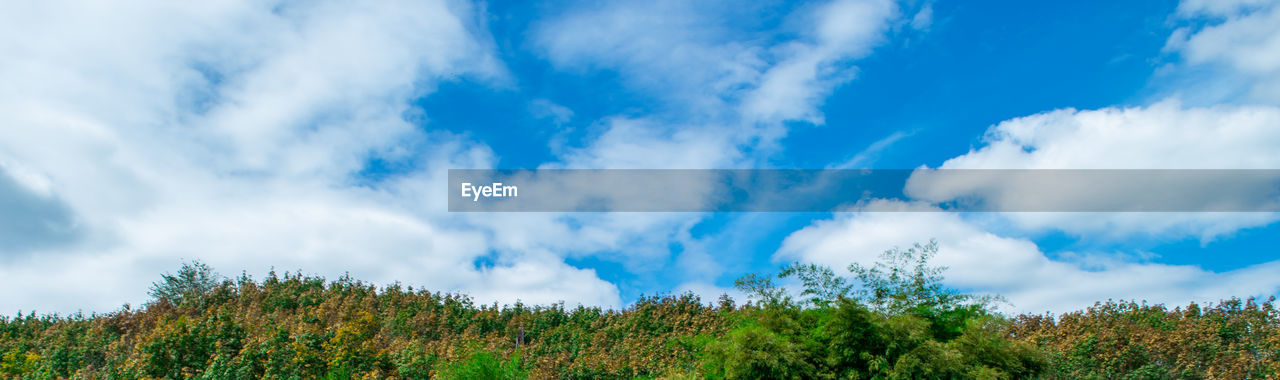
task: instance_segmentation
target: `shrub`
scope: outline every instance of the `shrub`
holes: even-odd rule
[[[462,359],[445,365],[438,374],[441,379],[460,379],[464,380],[475,379],[491,379],[495,380],[506,379],[522,379],[527,377],[527,373],[521,367],[521,362],[518,355],[514,356],[508,360],[503,360],[499,355],[486,350],[481,349],[471,351]]]

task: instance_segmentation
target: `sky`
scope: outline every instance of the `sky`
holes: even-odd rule
[[[1279,169],[1280,147],[1280,2],[1267,0],[1099,1],[1046,2],[922,0],[738,1],[486,2],[448,1],[34,1],[0,2],[0,309],[0,314],[102,312],[145,303],[149,284],[191,259],[206,262],[225,276],[294,272],[470,294],[478,303],[577,304],[622,309],[643,295],[693,292],[710,301],[725,293],[741,299],[732,281],[747,273],[772,273],[782,264],[800,260],[840,268],[873,261],[885,249],[936,239],[949,287],[1006,297],[1009,312],[1067,312],[1109,299],[1178,304],[1280,293],[1279,216],[1274,213],[971,213],[925,212],[769,213],[448,213],[445,188],[447,169],[666,168],[697,169],[845,168],[1152,169]],[[929,202],[884,200],[884,206],[931,210]],[[980,195],[994,201],[1009,192],[996,189]]]

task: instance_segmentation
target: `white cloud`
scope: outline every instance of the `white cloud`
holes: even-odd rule
[[[586,147],[563,150],[560,154],[562,162],[547,166],[574,168],[643,169],[686,169],[728,167],[743,158],[737,147],[746,142],[733,134],[731,129],[706,126],[699,128],[687,128],[680,126],[672,126],[646,119],[611,118],[605,121],[607,128]]]
[[[528,304],[547,304],[564,301],[568,304],[601,305],[612,307],[618,307],[619,295],[616,286],[599,279],[593,270],[583,270],[566,265],[559,257],[552,256],[542,260],[527,260],[508,266],[500,266],[482,271],[483,279],[469,289],[469,293],[480,299],[503,300],[518,300]]]
[[[1280,167],[1280,153],[1273,149],[1280,140],[1280,109],[1264,106],[1183,107],[1177,101],[1167,101],[1144,107],[1112,107],[1095,110],[1064,109],[1004,121],[989,129],[981,147],[942,163],[941,169],[1266,169]],[[1001,215],[1022,228],[1032,230],[1057,229],[1079,235],[1121,238],[1139,234],[1159,236],[1197,236],[1205,241],[1246,228],[1269,224],[1280,218],[1272,213],[1006,213]],[[912,196],[937,202],[973,196],[997,203],[1018,201],[1011,198],[1023,195],[1018,183],[989,183],[981,187],[943,181],[931,183],[931,187],[907,188]]]
[[[829,165],[827,169],[859,169],[870,168],[883,152],[893,145],[901,140],[914,134],[914,132],[897,131],[885,137],[872,143],[849,159],[841,163]]]
[[[764,71],[757,87],[746,95],[742,111],[748,120],[759,122],[779,122],[787,120],[801,120],[822,125],[823,119],[818,108],[834,88],[852,78],[853,71],[844,66],[848,60],[865,57],[883,39],[891,20],[899,16],[896,2],[880,0],[842,0],[832,2],[802,17],[816,24],[816,29],[808,42],[795,42],[780,47],[779,63]]]
[[[550,119],[555,125],[562,125],[570,121],[574,114],[572,110],[564,106],[557,104],[546,99],[535,99],[529,103],[529,110],[533,117]]]
[[[946,161],[942,168],[978,168],[982,167],[1108,169],[1125,168],[1250,169],[1273,168],[1280,164],[1280,153],[1271,148],[1276,141],[1280,141],[1280,132],[1273,127],[1280,119],[1280,110],[1272,107],[1248,106],[1183,107],[1176,101],[1170,100],[1143,107],[1111,107],[1095,110],[1062,109],[1013,119],[999,123],[988,130],[983,146],[966,154]]]
[[[850,61],[868,55],[884,38],[891,21],[899,16],[895,2],[884,0],[840,0],[814,6],[800,7],[786,16],[780,26],[762,31],[743,29],[758,26],[756,14],[740,4],[706,4],[675,1],[625,2],[573,12],[540,26],[537,41],[553,63],[567,69],[618,69],[627,85],[659,100],[683,121],[681,128],[696,128],[699,123],[719,134],[732,134],[734,144],[768,148],[786,133],[780,122],[792,120],[822,123],[822,116],[818,109],[828,93],[854,76]]]
[[[490,149],[448,133],[425,130],[412,119],[411,101],[431,92],[437,82],[462,78],[500,83],[506,75],[468,4],[439,1],[395,1],[372,4],[239,2],[102,4],[51,1],[0,3],[0,126],[0,173],[29,193],[64,204],[84,232],[74,244],[28,248],[1,245],[0,288],[23,290],[0,301],[0,313],[35,309],[46,312],[103,311],[144,299],[147,284],[185,259],[201,259],[232,275],[243,269],[261,276],[271,267],[334,277],[344,272],[379,283],[398,281],[439,290],[476,290],[480,300],[547,302],[560,299],[618,307],[617,287],[598,279],[593,271],[569,267],[558,257],[523,253],[515,248],[494,251],[484,230],[444,212],[444,169],[451,166],[487,167],[495,161]],[[365,188],[357,174],[369,156],[416,163],[417,170]],[[495,266],[478,270],[474,259],[496,253]]]
[[[1220,17],[1229,16],[1234,16],[1246,11],[1254,10],[1276,4],[1276,0],[1184,0],[1179,3],[1178,9],[1178,13],[1187,16],[1204,15]]]
[[[1107,299],[1142,300],[1173,305],[1220,300],[1227,297],[1276,294],[1280,289],[1280,279],[1273,275],[1280,267],[1280,260],[1216,274],[1194,266],[1138,262],[1106,252],[1080,252],[1065,260],[1050,259],[1030,240],[997,235],[955,213],[926,212],[875,212],[842,214],[833,219],[817,222],[788,236],[775,256],[778,261],[797,260],[827,265],[841,271],[851,263],[872,264],[884,250],[936,238],[940,243],[939,254],[931,264],[950,267],[944,274],[948,285],[987,294],[999,294],[1008,298],[1015,312],[1062,312],[1076,310]],[[882,201],[882,207],[931,208],[927,206]]]
[[[927,3],[921,7],[911,19],[910,24],[911,28],[918,30],[927,31],[933,22],[933,9],[931,3]]]
[[[699,218],[696,214],[684,213],[519,213],[515,214],[505,214],[500,218],[479,214],[467,218],[469,223],[495,231],[489,243],[494,249],[525,252],[553,252],[557,255],[578,258],[594,255],[601,260],[620,263],[632,272],[650,272],[663,269],[663,265],[670,254],[670,243]]]
[[[724,105],[721,97],[744,85],[754,82],[759,75],[759,66],[766,64],[758,57],[760,48],[744,41],[732,41],[735,30],[725,20],[726,4],[713,4],[679,1],[630,1],[572,9],[539,25],[535,30],[535,42],[558,67],[572,70],[617,69],[626,85],[647,94],[708,113],[717,113],[715,106]]]
[[[1212,64],[1222,66],[1222,73],[1208,80],[1206,84],[1211,84],[1222,77],[1243,76],[1248,80],[1234,80],[1234,86],[1243,86],[1246,93],[1245,100],[1275,104],[1280,103],[1280,3],[1273,0],[1252,0],[1212,1],[1193,0],[1181,2],[1178,14],[1185,18],[1207,16],[1215,18],[1203,27],[1182,27],[1169,38],[1166,49],[1178,52],[1190,65]]]

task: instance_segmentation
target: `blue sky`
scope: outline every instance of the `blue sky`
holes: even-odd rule
[[[928,32],[898,32],[867,57],[844,67],[861,75],[837,88],[822,102],[825,125],[797,125],[783,141],[785,152],[769,160],[777,167],[821,167],[847,158],[880,139],[899,132],[909,132],[925,142],[887,152],[876,167],[913,168],[921,164],[934,165],[967,151],[990,125],[1011,118],[1059,108],[1096,108],[1114,105],[1142,105],[1160,89],[1149,80],[1156,68],[1174,58],[1161,51],[1174,27],[1186,23],[1170,19],[1177,2],[1120,3],[1099,1],[1068,5],[1016,2],[928,3],[938,19],[930,24]],[[530,26],[569,7],[538,7],[522,2],[488,4],[490,26],[501,56],[518,84],[497,89],[484,83],[463,82],[447,84],[419,103],[433,119],[456,132],[473,134],[501,153],[499,166],[530,169],[555,158],[547,144],[529,144],[568,129],[582,129],[603,118],[618,115],[665,115],[668,105],[629,84],[626,77],[609,68],[561,70],[548,63],[536,43],[527,40]],[[549,100],[572,110],[576,118],[564,126],[529,111],[531,99]],[[761,22],[758,17],[772,18],[805,4],[781,4],[764,14],[728,15],[727,25],[750,28]],[[740,31],[748,39],[752,29]],[[848,143],[828,144],[833,139]]]
[[[143,3],[97,9],[69,4],[7,4],[0,7],[0,46],[4,46],[0,98],[0,248],[0,287],[30,289],[0,300],[0,311],[104,311],[144,301],[147,284],[190,258],[204,260],[225,273],[261,276],[273,268],[464,292],[484,302],[582,303],[620,308],[644,294],[692,291],[713,299],[745,272],[770,272],[794,259],[841,267],[874,259],[881,250],[937,237],[953,286],[1010,297],[1012,311],[1066,311],[1111,298],[1175,303],[1275,294],[1280,287],[1276,214],[996,214],[894,213],[450,214],[444,210],[444,170],[457,168],[1280,168],[1280,21],[1280,6],[1271,0],[1088,2],[834,0],[809,2],[628,1],[564,3],[396,1],[368,4],[226,1],[197,5]],[[893,205],[929,209],[927,201]]]

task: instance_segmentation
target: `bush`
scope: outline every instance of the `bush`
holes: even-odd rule
[[[490,379],[494,380],[507,379],[522,379],[528,377],[528,373],[521,368],[521,362],[518,355],[514,356],[508,360],[503,360],[498,354],[485,350],[473,350],[464,359],[450,363],[442,368],[438,376],[443,379],[460,379],[464,380],[475,379]]]

